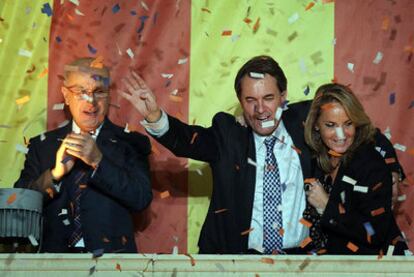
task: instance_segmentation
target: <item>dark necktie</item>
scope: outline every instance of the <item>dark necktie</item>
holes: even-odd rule
[[[69,239],[69,246],[71,247],[75,247],[75,245],[79,242],[82,237],[81,213],[80,210],[80,202],[82,194],[83,187],[86,182],[87,178],[86,177],[86,171],[82,169],[78,169],[74,179],[74,183],[75,189],[73,196],[74,214],[73,212],[74,217],[73,219],[74,229]]]
[[[278,209],[282,203],[282,191],[279,171],[276,159],[273,150],[276,141],[276,137],[272,136],[265,139],[266,151],[265,165],[263,185],[263,216],[264,220],[263,225],[263,249],[266,254],[270,254],[275,250],[280,251],[283,246],[283,241],[280,230],[282,227],[282,211]]]

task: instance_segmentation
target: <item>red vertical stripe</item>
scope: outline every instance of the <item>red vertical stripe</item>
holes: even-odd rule
[[[48,129],[56,128],[58,124],[66,119],[63,111],[52,111],[53,104],[64,101],[60,91],[61,81],[59,77],[62,73],[64,64],[78,57],[103,55],[106,64],[111,68],[111,100],[110,119],[123,127],[128,121],[129,129],[143,131],[139,123],[140,117],[125,100],[118,96],[117,89],[122,88],[121,80],[131,67],[140,73],[157,95],[160,105],[169,113],[186,121],[188,116],[189,65],[190,45],[190,1],[92,1],[81,1],[79,7],[67,1],[62,6],[59,1],[55,1],[49,49],[49,86],[48,109]],[[151,160],[154,200],[150,208],[144,213],[136,217],[137,228],[140,232],[137,239],[140,252],[170,253],[176,244],[181,254],[187,250],[187,172],[183,166],[187,160],[175,158],[162,147],[152,141],[156,149],[151,156]],[[169,96],[175,89],[181,102],[173,102]],[[161,200],[160,193],[168,190],[171,196]],[[174,74],[170,80],[161,76],[162,73]],[[126,53],[130,48],[134,55],[133,59]],[[96,55],[88,49],[88,44],[96,50]],[[189,59],[182,64],[178,64],[179,59]],[[76,9],[85,15],[83,16],[76,14]]]

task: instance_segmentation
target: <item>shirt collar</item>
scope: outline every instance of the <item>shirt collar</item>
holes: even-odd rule
[[[282,119],[279,123],[278,127],[275,129],[273,133],[268,136],[261,136],[257,133],[253,132],[255,143],[257,147],[257,151],[261,151],[262,147],[266,147],[264,143],[265,139],[271,136],[275,136],[277,139],[275,145],[275,147],[280,148],[284,146],[285,144],[283,143],[287,134],[287,131],[284,125]]]
[[[104,123],[103,121],[100,126],[93,132],[90,132],[91,135],[94,140],[96,140],[97,136],[99,135],[100,131],[101,130]],[[79,134],[81,131],[80,127],[78,126],[74,120],[72,120],[72,132],[77,133],[75,134]]]

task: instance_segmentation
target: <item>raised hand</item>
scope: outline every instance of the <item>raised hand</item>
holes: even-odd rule
[[[73,168],[75,162],[74,161],[66,152],[66,146],[64,141],[63,141],[56,154],[56,159],[55,166],[51,171],[53,178],[54,179],[58,181]]]
[[[86,133],[77,134],[71,133],[65,138],[64,143],[66,148],[66,152],[72,156],[81,159],[83,162],[92,167],[96,167],[102,159],[102,154],[97,145],[95,141],[90,134]]]
[[[318,213],[322,214],[324,211],[328,202],[329,198],[329,196],[325,191],[322,185],[319,181],[315,181],[310,183],[310,185],[309,189],[306,193],[308,201],[313,207],[317,209]]]
[[[132,70],[130,74],[122,80],[126,88],[127,91],[119,90],[121,96],[128,100],[143,117],[149,122],[155,122],[159,120],[161,116],[161,111],[156,101],[156,97],[151,90],[146,84],[144,80],[136,73]]]

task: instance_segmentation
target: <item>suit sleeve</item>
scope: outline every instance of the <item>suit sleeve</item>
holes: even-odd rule
[[[160,137],[154,137],[156,140],[168,149],[175,155],[180,157],[184,157],[207,162],[210,162],[218,159],[219,153],[218,148],[216,131],[218,123],[220,120],[216,115],[213,121],[213,126],[209,128],[205,128],[200,126],[188,125],[171,116],[168,116],[169,124],[169,129],[166,134]]]
[[[321,220],[322,225],[331,231],[350,240],[358,244],[364,244],[368,246],[384,246],[392,219],[391,202],[391,175],[387,169],[385,164],[378,155],[377,158],[372,160],[362,159],[347,170],[341,176],[337,176],[334,186],[339,182],[344,182],[341,178],[345,175],[357,181],[356,186],[367,189],[367,192],[361,192],[353,190],[351,184],[345,183],[346,186],[351,186],[345,195],[345,202],[343,206],[347,207],[342,213],[339,207],[342,201],[340,195],[333,195],[331,194],[326,208]],[[351,201],[347,205],[346,201]],[[370,237],[366,236],[370,232]]]
[[[148,137],[141,136],[137,138],[141,140],[141,148],[146,149],[145,152],[140,151],[128,144],[122,153],[114,153],[110,155],[103,153],[103,157],[97,169],[91,173],[91,177],[90,182],[97,188],[108,194],[133,211],[139,211],[147,207],[150,203],[152,199],[152,192],[149,173],[148,155],[151,149]]]
[[[39,159],[40,155],[38,148],[39,142],[37,138],[34,138],[30,140],[28,155],[27,153],[26,157],[25,162],[19,178],[14,185],[15,188],[23,188],[36,190],[44,194],[44,199],[48,199],[47,194],[48,196],[47,190],[50,189],[54,192],[56,192],[55,190],[53,181],[50,169],[42,171],[42,167]]]

